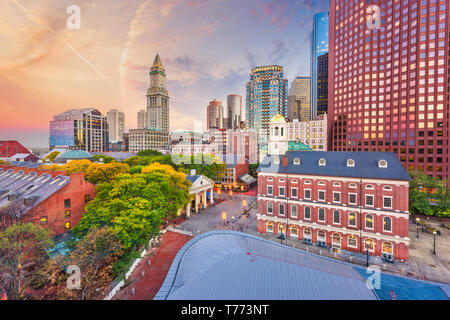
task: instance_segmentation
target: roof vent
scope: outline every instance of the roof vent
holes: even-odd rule
[[[355,161],[352,159],[348,159],[347,162],[347,167],[355,167]]]
[[[387,168],[388,166],[387,161],[385,160],[380,160],[378,163],[378,167],[381,168]]]
[[[319,166],[326,166],[326,160],[323,158],[322,157],[319,161]]]

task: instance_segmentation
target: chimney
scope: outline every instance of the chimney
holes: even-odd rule
[[[190,174],[191,176],[195,176],[196,174],[196,170],[195,169],[191,169]]]

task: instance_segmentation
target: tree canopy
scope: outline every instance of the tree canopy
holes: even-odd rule
[[[94,163],[88,160],[85,159],[81,160],[73,160],[66,164],[62,165],[52,164],[54,165],[42,166],[46,169],[57,170],[65,170],[68,175],[78,172],[84,172],[86,180],[94,184],[111,181],[116,175],[130,172],[130,168],[128,164],[120,163],[115,161],[113,162],[101,164],[102,163]]]
[[[43,161],[46,162],[53,162],[54,160],[60,153],[59,151],[54,151],[52,152],[45,157],[44,157]]]
[[[450,217],[450,197],[443,182],[438,179],[419,172],[413,172],[410,172],[411,179],[409,189],[409,211],[414,214],[436,215],[442,217]]]
[[[37,269],[49,258],[45,250],[53,245],[53,242],[48,235],[46,230],[31,223],[24,224],[19,222],[10,226],[3,231],[0,231],[0,288],[5,292],[8,299],[13,300],[23,299],[25,291],[33,281],[37,273]]]
[[[118,175],[110,183],[102,183],[98,186],[96,198],[87,205],[85,213],[79,223],[73,230],[73,234],[79,237],[85,236],[91,227],[109,226],[112,233],[116,235],[125,249],[138,247],[148,242],[151,236],[158,234],[163,217],[175,217],[179,209],[185,206],[190,199],[189,190],[190,182],[185,179],[185,175],[176,171],[169,166],[156,164],[143,168],[144,173],[132,175],[128,174]]]

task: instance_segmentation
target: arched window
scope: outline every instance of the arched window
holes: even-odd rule
[[[298,236],[298,231],[297,227],[293,226],[292,226],[290,230],[290,235],[297,238]]]
[[[365,248],[366,250],[373,251],[374,249],[374,244],[373,240],[369,239],[367,239],[363,242],[365,243]]]
[[[388,232],[392,231],[392,219],[389,217],[384,217],[383,222],[383,230],[386,231],[390,231]]]
[[[352,235],[351,234],[348,238],[348,245],[349,247],[353,247],[356,248],[357,246],[357,240],[356,236]]]
[[[278,232],[281,233],[285,233],[285,226],[283,224],[279,224],[278,227]]]
[[[356,213],[352,212],[350,212],[349,215],[349,226],[356,226]]]
[[[389,186],[384,186],[383,189],[385,191],[392,191],[392,188]]]
[[[318,184],[320,186],[324,186],[325,184],[325,182],[323,181],[319,181]]]
[[[325,220],[325,210],[323,208],[319,208],[318,213],[318,220],[324,222]]]
[[[297,205],[292,205],[291,208],[291,217],[296,218],[297,218]]]
[[[336,182],[334,184],[333,182],[333,187],[340,187],[341,186],[340,183]]]
[[[307,206],[304,209],[304,215],[305,219],[311,219],[311,208]]]
[[[311,181],[310,180],[306,180],[305,179],[304,184],[311,184]]]
[[[279,130],[279,128],[277,127],[275,127],[275,136],[278,136]]]
[[[317,236],[319,241],[325,241],[326,239],[326,235],[324,231],[320,230],[319,232],[318,230]]]
[[[333,247],[340,248],[341,246],[341,238],[339,234],[335,233],[332,236],[332,243]]]
[[[373,216],[369,214],[367,214],[365,218],[365,222],[366,228],[373,229]]]
[[[350,185],[349,183],[349,188],[357,188],[357,185],[353,183],[351,183]]]
[[[306,227],[303,231],[303,234],[304,238],[311,238],[311,229],[307,228]]]
[[[285,212],[285,205],[282,203],[280,203],[279,208],[279,215],[284,216]]]
[[[285,128],[281,127],[281,136],[284,136],[284,129]]]
[[[333,212],[333,223],[338,224],[340,223],[340,212],[336,210],[336,211]]]
[[[373,185],[369,185],[371,184],[367,185],[366,184],[365,189],[373,190],[374,189]]]
[[[393,252],[393,247],[391,243],[389,242],[383,242],[382,247],[382,253],[392,254]]]
[[[273,203],[270,201],[268,201],[267,204],[267,212],[271,214],[273,213]]]

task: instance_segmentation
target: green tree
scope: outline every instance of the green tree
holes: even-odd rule
[[[257,169],[259,168],[260,164],[258,163],[254,164],[250,164],[249,167],[249,174],[254,177],[257,178],[258,174],[257,173]]]
[[[61,153],[57,151],[54,151],[52,152],[48,155],[45,158],[44,156],[43,162],[53,162],[56,157]]]
[[[100,162],[102,159],[104,164],[107,164],[112,162],[116,162],[116,159],[110,156],[102,155],[94,155],[93,157],[95,161]]]
[[[110,183],[103,183],[98,186],[96,198],[87,205],[85,213],[78,224],[72,231],[75,236],[82,237],[93,227],[101,227],[107,225],[118,238],[126,250],[137,248],[146,243],[153,236],[158,234],[163,217],[174,217],[180,208],[184,207],[190,199],[189,192],[190,182],[186,180],[185,176],[174,170],[167,172],[159,164],[154,166],[154,170],[147,169],[147,173],[130,175],[126,174],[116,176]]]
[[[450,209],[450,201],[449,196],[442,181],[434,177],[429,176],[420,172],[413,171],[409,173],[412,179],[409,185],[409,211],[414,214],[437,215],[445,215],[445,212]]]
[[[45,250],[53,245],[53,242],[48,235],[46,230],[31,223],[24,224],[19,222],[10,226],[3,231],[0,231],[0,287],[5,292],[8,299],[13,300],[23,299],[26,290],[31,284],[37,275],[37,271],[47,260],[48,256]]]
[[[159,156],[164,155],[160,152],[155,150],[142,150],[137,153],[137,156],[143,157],[154,156]]]
[[[121,174],[129,173],[130,169],[129,165],[117,162],[113,162],[105,164],[99,164],[95,163],[91,165],[86,169],[85,174],[85,179],[89,182],[96,184],[111,181],[116,175]]]
[[[122,245],[114,234],[106,226],[102,228],[92,228],[83,239],[77,242],[76,247],[68,256],[64,257],[57,263],[60,270],[59,274],[63,274],[62,270],[67,268],[67,266],[74,265],[79,267],[81,272],[81,281],[79,289],[68,289],[65,285],[58,298],[83,300],[96,298],[99,294],[98,290],[101,288],[108,288],[112,280],[112,266],[120,257],[122,253]],[[64,282],[67,278],[66,274],[58,283]]]

